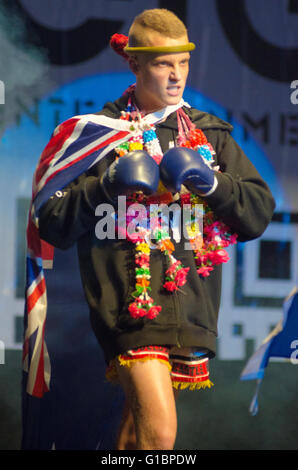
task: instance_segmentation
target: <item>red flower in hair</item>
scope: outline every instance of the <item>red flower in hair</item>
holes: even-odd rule
[[[125,58],[127,60],[129,56],[124,52],[124,48],[128,43],[128,37],[122,34],[119,34],[117,33],[113,35],[110,40],[110,45],[113,50],[118,54]]]

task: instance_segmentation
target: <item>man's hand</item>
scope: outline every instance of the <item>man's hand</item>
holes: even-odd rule
[[[107,196],[111,201],[116,202],[118,195],[127,195],[137,191],[142,191],[144,194],[149,195],[155,193],[157,190],[159,182],[159,169],[158,165],[148,153],[142,150],[130,152],[129,153],[113,162],[103,175],[101,182],[103,189]]]
[[[172,192],[180,192],[182,183],[184,185],[192,192],[199,195],[204,196],[210,195],[215,189],[217,185],[217,181],[213,171],[204,161],[200,154],[194,150],[182,147],[176,147],[166,151],[160,164],[160,173],[161,179],[166,188]]]

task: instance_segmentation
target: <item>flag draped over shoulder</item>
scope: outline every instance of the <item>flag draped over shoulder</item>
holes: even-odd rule
[[[264,341],[248,361],[241,374],[240,380],[257,380],[257,389],[250,406],[250,413],[255,416],[258,411],[258,395],[260,386],[265,374],[265,370],[271,358],[278,358],[289,359],[293,364],[297,364],[298,350],[298,289],[296,286],[285,300],[283,306],[283,316],[271,333]]]
[[[49,390],[50,376],[50,362],[44,338],[47,307],[47,300],[44,268],[50,268],[53,257],[53,248],[40,239],[38,227],[38,211],[49,198],[98,162],[120,143],[128,139],[130,133],[126,122],[101,116],[91,115],[76,116],[65,121],[56,128],[49,142],[42,153],[33,178],[32,197],[27,228],[26,287],[24,321],[23,368],[28,374],[26,391],[31,395],[41,397]]]
[[[28,218],[27,233],[26,284],[24,320],[23,368],[26,373],[26,389],[28,394],[37,397],[42,397],[49,389],[51,372],[49,356],[44,339],[47,307],[47,299],[44,269],[51,267],[53,258],[53,248],[40,239],[38,227],[38,214],[41,207],[49,198],[96,164],[118,145],[131,137],[131,125],[127,120],[114,119],[103,115],[87,114],[72,117],[59,125],[54,131],[50,140],[41,155],[33,177],[32,192],[32,199]],[[183,99],[176,105],[167,107],[157,112],[146,115],[144,119],[149,125],[153,125],[164,120],[172,113],[183,106],[189,106]]]

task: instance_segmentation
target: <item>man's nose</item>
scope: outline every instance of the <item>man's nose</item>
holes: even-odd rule
[[[181,71],[179,65],[178,65],[172,68],[170,75],[170,80],[177,81],[181,80],[182,76]]]

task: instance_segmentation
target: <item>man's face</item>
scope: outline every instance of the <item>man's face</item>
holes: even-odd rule
[[[138,106],[145,112],[152,112],[163,108],[168,105],[174,105],[178,103],[182,97],[186,83],[189,70],[189,62],[190,56],[189,52],[178,53],[154,54],[148,53],[139,55],[136,60],[136,64],[133,70],[136,76],[136,89],[135,94]],[[188,37],[184,36],[178,39],[167,38],[153,33],[151,37],[150,45],[167,46],[179,45],[188,43]]]

